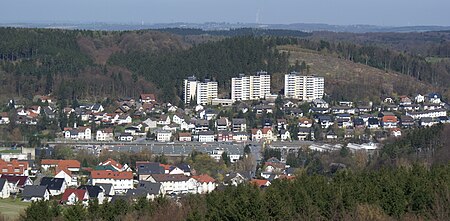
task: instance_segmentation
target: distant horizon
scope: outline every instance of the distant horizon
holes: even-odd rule
[[[115,23],[135,23],[158,24],[183,22],[188,23],[199,23],[212,22],[270,24],[288,24],[305,23],[337,25],[356,25],[360,24],[387,27],[424,26],[450,26],[450,14],[448,10],[450,6],[450,0],[430,0],[426,1],[414,0],[384,0],[372,1],[350,0],[319,0],[313,1],[291,0],[276,1],[262,0],[230,0],[226,1],[216,0],[132,0],[122,1],[100,0],[79,0],[75,1],[61,0],[17,0],[0,3],[0,23]]]

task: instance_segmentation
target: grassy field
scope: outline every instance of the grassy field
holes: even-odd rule
[[[30,203],[23,202],[19,199],[14,199],[8,198],[10,199],[0,199],[0,214],[6,218],[6,220],[16,220],[22,212]]]

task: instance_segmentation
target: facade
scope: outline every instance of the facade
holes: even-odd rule
[[[267,72],[261,71],[256,73],[256,75],[250,76],[246,76],[243,74],[239,74],[239,77],[233,78],[232,77],[231,94],[231,98],[233,101],[242,100],[252,100],[265,99],[266,95],[270,95],[270,91],[271,77]]]
[[[128,189],[132,189],[134,188],[133,183],[133,173],[129,171],[121,172],[102,170],[93,170],[95,171],[91,171],[91,183],[92,185],[103,184],[111,184],[114,188],[116,192],[121,193],[125,193]]]
[[[158,143],[159,142],[169,142],[171,141],[172,133],[171,131],[163,130],[158,130],[156,133]]]
[[[190,104],[192,100],[193,101],[195,100],[197,104],[205,105],[207,104],[211,104],[212,100],[217,98],[218,90],[218,83],[214,81],[210,81],[209,79],[205,79],[203,82],[197,81],[196,77],[192,76],[187,79],[184,80],[184,100],[185,104]]]
[[[96,132],[96,140],[99,141],[114,141],[114,136],[113,129],[111,128],[104,128],[106,129],[101,129]]]
[[[153,174],[149,177],[148,181],[155,183],[160,183],[167,194],[172,194],[172,193],[176,194],[187,193],[195,193],[196,191],[196,182],[194,179],[183,174],[174,174],[176,175],[168,174]]]
[[[285,75],[285,97],[297,99],[307,101],[312,101],[316,99],[321,99],[324,94],[324,77],[317,77],[309,75],[301,75],[295,71],[290,73]]]

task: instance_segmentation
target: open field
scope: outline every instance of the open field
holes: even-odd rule
[[[30,203],[23,202],[18,199],[13,199],[10,198],[6,199],[0,199],[0,214],[6,218],[6,220],[16,220],[19,216],[20,214]]]

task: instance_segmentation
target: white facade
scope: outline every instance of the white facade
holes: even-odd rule
[[[113,132],[111,132],[107,130],[98,130],[96,133],[96,140],[101,141],[112,141],[114,140],[114,136]]]
[[[103,184],[112,184],[113,188],[114,186],[115,193],[125,193],[128,189],[132,189],[134,188],[133,183],[133,179],[122,179],[104,178],[101,178],[97,179],[92,179],[92,185]]]
[[[3,182],[3,186],[0,186],[0,198],[5,199],[5,198],[9,198],[10,196],[11,191],[10,186],[9,186],[7,181],[6,180]]]
[[[170,131],[157,131],[156,133],[157,137],[157,141],[160,142],[169,142],[171,140],[172,134]]]
[[[196,103],[202,105],[211,104],[212,100],[217,98],[218,90],[218,83],[207,79],[206,78],[204,82],[197,81],[197,79],[193,76],[186,79],[184,81],[184,100],[185,104],[190,104],[191,100],[196,100]]]
[[[245,76],[244,74],[240,74],[239,77],[233,78],[232,77],[231,94],[231,100],[235,101],[238,100],[253,100],[264,99],[266,95],[270,95],[270,89],[271,79],[270,75],[266,72],[260,71],[256,75],[252,76]]]
[[[285,98],[291,98],[308,101],[311,101],[315,99],[321,99],[324,94],[324,78],[320,77],[301,75],[296,72],[292,72],[285,75]]]

